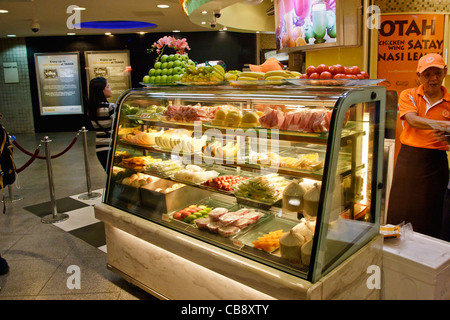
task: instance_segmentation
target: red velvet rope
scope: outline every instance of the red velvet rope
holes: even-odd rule
[[[16,168],[16,173],[20,173],[21,172],[25,169],[36,159],[38,154],[41,151],[38,149],[37,148],[35,152],[32,156],[23,166],[17,169]]]
[[[46,159],[46,157],[41,156],[37,156],[36,151],[34,155],[30,152],[29,152],[22,147],[15,141],[13,141],[13,144],[21,151],[30,156],[34,156],[36,153],[36,156],[35,157],[39,159]],[[77,135],[72,141],[67,148],[66,148],[61,152],[55,155],[52,155],[51,158],[52,159],[56,158],[66,153],[75,143],[77,139]]]

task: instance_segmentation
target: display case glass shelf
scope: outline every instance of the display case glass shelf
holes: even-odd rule
[[[238,255],[312,282],[318,280],[375,237],[379,232],[384,126],[385,88],[380,86],[340,86],[326,87],[286,84],[282,86],[164,86],[128,90],[119,98],[115,115],[113,139],[104,203]]]

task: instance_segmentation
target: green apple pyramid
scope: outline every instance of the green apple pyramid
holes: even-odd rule
[[[160,60],[154,63],[154,67],[149,70],[148,75],[143,76],[143,82],[147,84],[160,85],[168,85],[176,83],[180,81],[182,77],[185,73],[186,67],[190,66],[195,67],[195,63],[190,59],[187,54],[180,54],[171,54],[169,55],[165,54],[160,57]]]

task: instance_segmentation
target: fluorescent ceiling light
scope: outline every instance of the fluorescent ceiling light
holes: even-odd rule
[[[169,8],[169,5],[164,4],[160,4],[156,6],[159,8]]]
[[[8,13],[9,11],[8,10],[0,9],[0,13]]]

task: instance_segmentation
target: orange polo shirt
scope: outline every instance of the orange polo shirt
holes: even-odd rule
[[[450,94],[445,87],[441,86],[444,93],[443,99],[430,107],[424,97],[423,85],[418,86],[420,87],[408,89],[401,92],[399,99],[399,105],[400,117],[402,120],[403,130],[400,136],[401,143],[409,146],[432,149],[447,150],[449,149],[447,143],[438,141],[435,137],[432,130],[417,129],[410,126],[404,118],[404,115],[410,112],[415,112],[418,116],[429,119],[436,120],[450,121]]]

